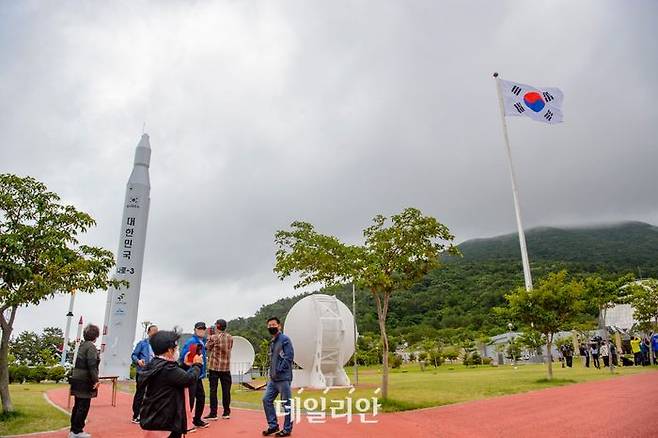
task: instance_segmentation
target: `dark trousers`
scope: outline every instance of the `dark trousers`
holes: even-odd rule
[[[133,400],[132,408],[133,414],[133,419],[136,419],[140,417],[140,411],[144,396],[146,387],[144,385],[140,385],[139,373],[136,377],[136,391]]]
[[[83,398],[75,397],[75,402],[71,414],[71,427],[70,431],[77,434],[83,432],[86,420],[90,408],[91,398]]]
[[[205,407],[205,391],[202,380],[199,380],[194,384],[189,387],[190,409],[194,408],[194,414],[193,421],[200,421]]]
[[[634,365],[638,366],[642,364],[642,356],[641,352],[636,352],[638,353],[633,353],[634,355]]]
[[[182,438],[182,434],[178,432],[171,432],[171,434],[167,437],[170,438]]]
[[[609,356],[607,355],[606,355],[602,356],[604,367],[609,367]]]
[[[565,358],[566,362],[566,366],[570,368],[572,367],[573,363],[573,356],[566,356]]]
[[[587,355],[585,357],[585,365],[588,369],[590,366],[590,357],[591,356]]]
[[[595,368],[599,369],[600,368],[599,355],[597,354],[592,354],[592,361],[595,367]]]
[[[218,407],[218,384],[221,383],[222,397],[223,415],[230,415],[231,388],[232,380],[230,371],[219,371],[209,370],[209,381],[210,415],[217,415]]]

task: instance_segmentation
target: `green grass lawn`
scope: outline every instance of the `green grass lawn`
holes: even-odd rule
[[[65,414],[47,403],[43,396],[44,392],[61,386],[63,385],[40,383],[42,384],[14,384],[10,385],[10,392],[16,413],[9,416],[0,416],[0,436],[12,435],[19,434],[60,429],[69,425],[69,417]]]
[[[585,368],[576,362],[573,369],[562,369],[557,362],[554,366],[554,380],[550,382],[544,380],[546,376],[546,365],[521,365],[515,369],[508,365],[499,367],[484,366],[467,368],[462,365],[454,365],[444,364],[437,368],[429,367],[422,373],[418,365],[407,365],[395,370],[391,370],[389,377],[389,399],[383,403],[383,411],[394,411],[443,405],[503,395],[523,392],[574,383],[605,379],[611,377],[608,369],[602,370],[591,368]],[[359,387],[352,395],[352,399],[373,397],[381,382],[380,369],[377,367],[359,368]],[[234,385],[233,396],[236,406],[260,408],[262,392],[238,390]],[[615,376],[635,374],[658,367],[626,367],[615,369]],[[343,389],[332,390],[325,396],[327,400],[340,399],[347,396],[347,390]],[[302,400],[322,397],[322,391],[306,390],[299,396]],[[347,374],[352,378],[353,372],[350,367]]]

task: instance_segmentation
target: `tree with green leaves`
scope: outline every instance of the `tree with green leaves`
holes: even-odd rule
[[[421,341],[417,344],[417,349],[426,355],[425,357],[435,368],[441,365],[443,359],[442,354],[442,346],[440,341],[436,339],[428,338]]]
[[[504,308],[498,308],[496,312],[518,322],[544,335],[548,357],[547,364],[547,376],[550,381],[553,377],[552,362],[552,350],[554,334],[562,330],[567,330],[578,321],[586,307],[584,296],[585,289],[582,282],[574,279],[569,279],[565,270],[557,273],[552,273],[539,281],[534,289],[530,290],[520,287],[511,293],[504,295],[509,305]]]
[[[646,279],[637,282],[631,285],[629,300],[634,310],[634,318],[638,321],[640,330],[650,333],[658,331],[658,280],[654,279]],[[650,363],[654,363],[654,351],[650,346]]]
[[[585,298],[588,303],[596,308],[598,312],[598,328],[603,334],[603,338],[606,342],[606,344],[610,344],[609,334],[605,323],[607,314],[607,310],[622,300],[624,286],[634,279],[633,273],[610,280],[602,278],[600,275],[592,275],[585,278]],[[611,375],[614,371],[614,367],[613,360],[608,360]]]
[[[522,353],[522,347],[518,339],[519,338],[511,338],[508,343],[505,349],[505,354],[508,359],[512,360],[512,364],[515,365],[518,360],[520,360]]]
[[[545,340],[542,334],[537,331],[532,329],[528,329],[519,335],[516,339],[520,345],[540,356],[542,356],[541,347],[546,344]]]
[[[385,399],[388,395],[388,363],[389,341],[386,331],[386,322],[391,296],[395,291],[408,290],[431,270],[439,267],[439,257],[443,254],[459,255],[459,251],[452,243],[454,239],[448,228],[432,217],[423,215],[419,209],[409,208],[389,218],[379,215],[373,219],[373,224],[363,231],[364,241],[363,245],[351,245],[341,242],[338,238],[318,233],[311,224],[304,222],[292,222],[290,230],[278,231],[274,237],[277,246],[275,271],[282,280],[296,273],[301,278],[294,287],[303,287],[317,282],[327,287],[342,283],[354,282],[360,290],[368,290],[373,297],[376,305],[383,357],[382,395]]]
[[[111,286],[120,287],[126,283],[113,280],[108,276],[114,264],[113,253],[102,248],[84,245],[79,242],[79,236],[96,224],[92,217],[70,205],[61,204],[59,195],[49,191],[44,184],[30,177],[20,177],[9,174],[0,174],[0,327],[2,331],[0,342],[0,394],[3,412],[13,411],[9,390],[8,362],[9,342],[18,309],[23,306],[35,305],[59,293],[70,293],[74,291],[91,292]]]
[[[59,361],[59,350],[64,340],[62,330],[56,327],[47,327],[41,335],[34,332],[28,331],[21,332],[18,336],[10,340],[10,347],[9,353],[17,363],[33,366],[41,365],[50,366],[57,364]]]

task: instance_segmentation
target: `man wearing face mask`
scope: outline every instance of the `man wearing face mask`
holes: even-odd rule
[[[195,385],[190,387],[190,403],[195,406],[190,406],[190,408],[194,407],[193,425],[197,428],[206,428],[210,425],[201,419],[205,406],[205,390],[203,384],[203,380],[206,376],[206,368],[207,360],[206,356],[205,337],[207,328],[205,322],[197,322],[194,327],[194,335],[186,341],[181,351],[180,362],[184,370],[192,364],[188,360],[189,352],[201,354],[203,358],[202,370]]]
[[[177,344],[179,337],[177,333],[169,331],[161,331],[150,337],[150,344],[155,356],[140,373],[139,384],[144,386],[145,397],[142,403],[140,414],[140,424],[143,430],[166,431],[172,432],[168,438],[179,438],[188,431],[185,397],[185,388],[197,383],[202,370],[203,360],[202,355],[196,355],[193,359],[190,367],[186,372],[178,366],[179,353]]]
[[[276,317],[272,317],[267,320],[267,327],[272,338],[269,345],[269,377],[266,390],[262,400],[266,418],[268,423],[268,428],[262,432],[263,436],[275,435],[279,437],[286,437],[291,435],[292,429],[292,425],[290,407],[292,372],[292,366],[294,358],[294,351],[291,339],[281,332],[281,325],[280,320]],[[274,402],[279,394],[285,414],[283,431],[279,429]]]

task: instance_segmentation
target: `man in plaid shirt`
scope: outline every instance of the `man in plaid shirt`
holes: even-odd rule
[[[208,360],[210,400],[210,414],[204,418],[210,421],[216,420],[218,417],[217,413],[218,409],[218,382],[221,382],[222,391],[223,419],[230,419],[230,393],[232,382],[230,368],[230,363],[231,351],[233,344],[233,339],[231,335],[226,332],[227,322],[222,319],[218,319],[215,324],[216,330],[209,338],[206,344],[207,354]]]

